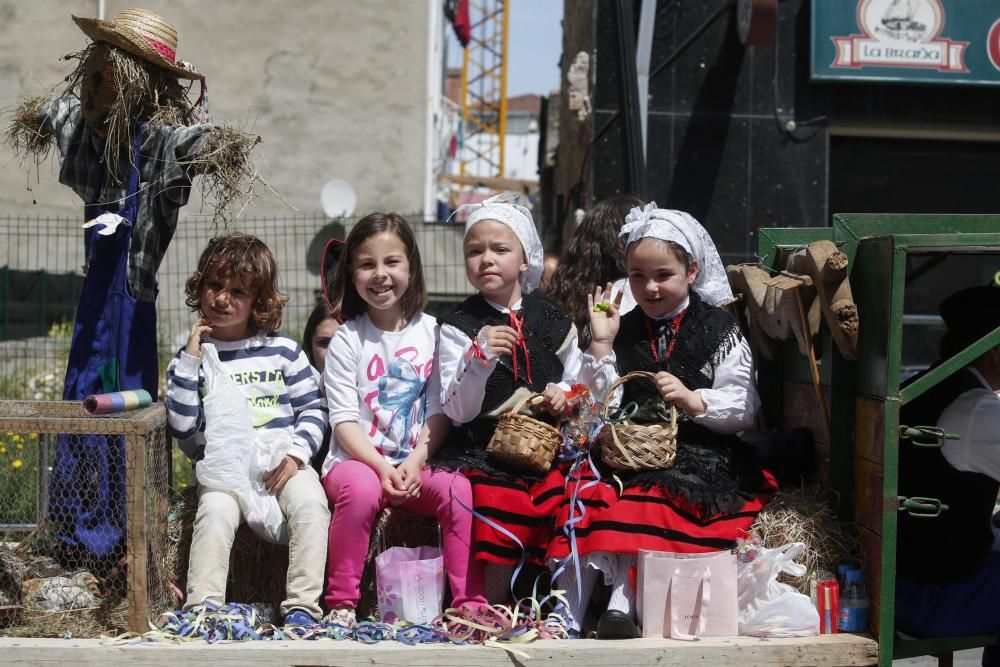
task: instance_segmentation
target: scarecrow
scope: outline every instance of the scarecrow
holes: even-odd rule
[[[176,228],[179,209],[188,202],[192,176],[203,174],[202,189],[218,220],[235,204],[250,200],[255,175],[248,153],[260,139],[228,127],[208,124],[205,78],[192,65],[176,61],[177,32],[164,18],[143,9],[127,9],[111,20],[72,17],[74,22],[93,41],[83,50],[64,57],[77,63],[61,94],[19,102],[5,136],[17,155],[41,163],[55,143],[61,159],[59,181],[73,189],[84,201],[84,239],[86,262],[65,381],[63,400],[80,400],[89,394],[142,389],[157,397],[158,379],[156,313],[157,271]],[[82,547],[100,558],[119,550],[124,524],[124,463],[120,445],[111,438],[88,436],[78,442],[60,441],[53,472],[50,511],[67,546]],[[200,84],[198,101],[191,104],[187,91],[196,81]]]

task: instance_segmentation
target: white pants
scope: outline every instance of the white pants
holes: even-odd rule
[[[280,610],[283,616],[295,610],[305,611],[317,619],[322,616],[318,601],[323,590],[330,519],[326,496],[314,469],[309,466],[300,469],[286,484],[276,498],[288,522],[289,544],[289,562],[286,584],[286,598]],[[236,531],[243,519],[237,500],[232,494],[199,486],[198,493],[199,500],[190,552],[185,609],[209,600],[221,605],[226,602],[225,591],[232,547]]]

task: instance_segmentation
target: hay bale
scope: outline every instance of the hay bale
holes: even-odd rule
[[[807,549],[796,561],[806,567],[806,573],[801,577],[796,578],[783,574],[778,578],[808,596],[810,578],[820,570],[835,572],[838,564],[847,561],[860,562],[860,550],[853,525],[839,521],[829,501],[830,494],[816,485],[779,491],[758,515],[750,530],[752,536],[757,537],[766,548],[777,548],[792,542],[803,542]]]

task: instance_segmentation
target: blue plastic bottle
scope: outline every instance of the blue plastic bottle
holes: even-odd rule
[[[869,602],[865,590],[862,571],[856,569],[850,569],[845,573],[846,584],[840,595],[838,629],[842,632],[864,632],[868,630],[869,624]]]

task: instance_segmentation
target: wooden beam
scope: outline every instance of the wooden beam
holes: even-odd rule
[[[537,180],[518,179],[495,177],[479,177],[464,175],[442,174],[438,178],[459,185],[474,187],[482,187],[500,191],[509,191],[529,194],[538,190],[539,185]]]
[[[667,667],[731,667],[735,665],[763,665],[841,667],[876,665],[878,656],[877,643],[872,639],[861,635],[836,634],[794,639],[764,639],[753,637],[703,638],[695,642],[660,639],[644,639],[613,641],[581,640],[544,640],[510,646],[528,657],[513,655],[501,649],[447,644],[408,646],[392,641],[369,645],[351,641],[255,641],[211,644],[197,641],[182,644],[148,643],[111,648],[100,645],[100,640],[0,638],[0,665],[76,665],[99,664],[103,667],[150,665],[166,667],[225,667],[229,665],[337,665],[343,667],[369,667],[374,664],[414,667],[479,665],[484,667],[536,664],[552,667],[619,667],[623,665]]]
[[[142,633],[148,631],[147,564],[147,547],[145,497],[146,478],[145,473],[146,453],[144,436],[124,436],[122,445],[125,449],[126,467],[126,542],[128,629],[132,632]]]

